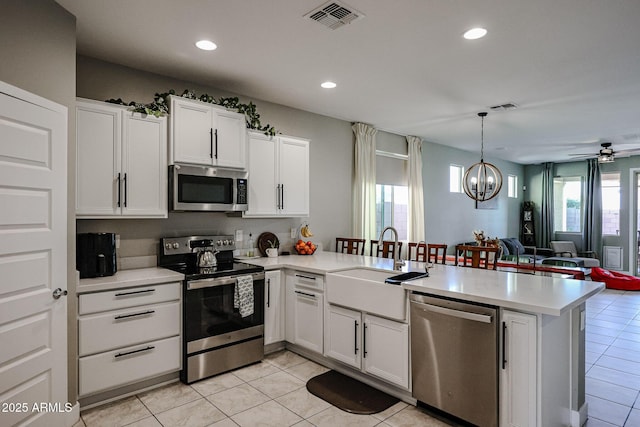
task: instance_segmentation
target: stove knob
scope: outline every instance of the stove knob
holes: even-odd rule
[[[223,244],[222,240],[217,240],[216,245],[219,246],[223,245]]]
[[[229,241],[229,245],[234,245],[234,243],[235,243],[233,239],[232,239],[230,240]]]
[[[225,245],[225,246],[230,244],[230,241],[228,240],[224,240],[223,244]]]
[[[166,243],[164,246],[166,250],[170,250],[172,247],[171,243]]]
[[[172,246],[173,248],[174,249],[178,249],[180,247],[179,243],[175,242],[175,244],[174,242]]]

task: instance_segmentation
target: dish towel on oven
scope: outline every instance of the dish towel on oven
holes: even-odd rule
[[[247,275],[243,276],[237,276],[234,295],[234,308],[238,308],[241,317],[246,317],[252,315],[254,312],[253,280],[252,275]]]

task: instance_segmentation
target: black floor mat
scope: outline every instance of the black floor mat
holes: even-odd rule
[[[381,412],[398,402],[398,399],[356,380],[332,370],[311,379],[307,382],[307,388],[309,392],[339,408],[347,412],[366,415]]]

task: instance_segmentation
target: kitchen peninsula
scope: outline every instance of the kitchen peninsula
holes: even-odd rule
[[[393,270],[393,260],[320,251],[311,256],[294,255],[255,259],[247,261],[264,267],[267,274],[277,273],[281,278],[280,295],[283,311],[280,322],[281,332],[275,332],[275,341],[287,341],[287,347],[328,366],[360,379],[412,403],[417,402],[412,393],[411,366],[421,362],[409,358],[409,295],[413,292],[497,307],[502,328],[496,345],[500,350],[498,379],[499,395],[498,401],[500,425],[558,426],[563,425],[579,426],[586,420],[587,410],[584,394],[584,353],[585,301],[605,288],[597,282],[440,265],[429,268],[429,277],[406,282],[399,285],[384,284],[384,278],[400,273]],[[376,359],[375,326],[386,331],[395,331],[397,340],[383,345],[387,353]],[[339,347],[340,342],[354,343],[357,351],[360,337],[367,334],[365,346],[372,346],[365,359]],[[401,272],[425,271],[425,263],[407,262]],[[355,334],[355,338],[335,337],[340,332]],[[402,297],[403,310],[398,310],[397,295]],[[266,314],[265,337],[269,334],[269,319]],[[370,324],[370,329],[358,330],[359,324]],[[352,285],[352,290],[340,289]],[[346,324],[340,319],[352,319]]]

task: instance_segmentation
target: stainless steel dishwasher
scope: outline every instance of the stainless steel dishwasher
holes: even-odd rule
[[[410,298],[411,334],[411,344],[413,395],[418,401],[478,426],[498,426],[498,307],[476,304],[426,295],[414,292]]]

